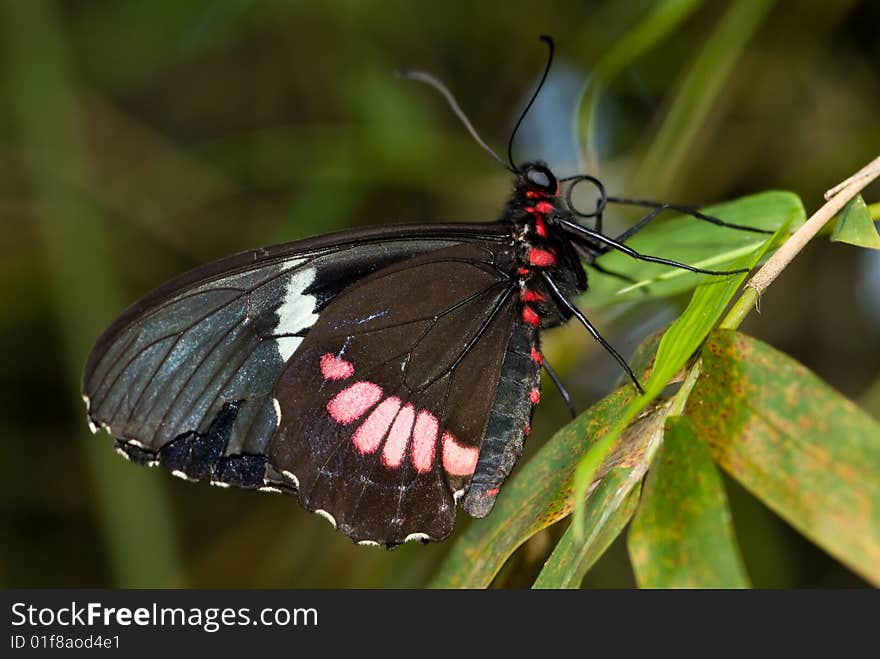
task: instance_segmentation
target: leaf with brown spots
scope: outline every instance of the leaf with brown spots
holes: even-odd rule
[[[617,466],[608,472],[590,494],[584,507],[586,526],[589,530],[580,541],[571,525],[565,533],[546,562],[533,587],[538,588],[578,588],[587,572],[619,534],[630,520],[638,504],[641,482],[663,437],[664,420],[670,404],[666,403],[655,408],[625,431],[622,444],[626,449],[617,461]]]
[[[669,417],[667,421],[662,447],[643,486],[641,503],[628,533],[628,549],[638,585],[643,588],[741,588],[750,586],[736,543],[722,481],[708,448],[696,438],[690,419],[681,417]]]
[[[880,586],[880,424],[799,363],[771,347],[745,335],[729,331],[715,331],[704,345],[702,373],[684,411],[699,438],[707,443],[716,462],[755,495],[807,537],[874,584]]]

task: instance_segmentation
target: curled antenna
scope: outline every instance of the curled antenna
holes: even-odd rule
[[[519,171],[514,162],[512,156],[512,150],[514,141],[519,128],[531,107],[541,90],[546,80],[550,70],[553,59],[555,49],[555,45],[552,37],[545,35],[541,35],[539,39],[548,45],[549,51],[547,60],[544,71],[538,85],[512,131],[508,144],[508,157],[509,167],[514,173]]]
[[[498,162],[504,167],[514,173],[518,171],[515,167],[508,166],[495,152],[479,135],[461,108],[453,95],[450,91],[444,84],[431,74],[420,71],[397,71],[396,76],[421,82],[431,86],[443,95],[450,107],[477,143]]]

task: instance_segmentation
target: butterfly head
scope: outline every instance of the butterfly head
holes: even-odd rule
[[[557,179],[545,163],[538,161],[523,164],[517,173],[515,186],[518,191],[532,192],[534,195],[547,196],[556,196],[559,192],[559,184]]]

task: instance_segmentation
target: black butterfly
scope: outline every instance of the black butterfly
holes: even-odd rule
[[[186,273],[154,291],[125,311],[98,339],[84,369],[83,392],[92,429],[107,428],[121,454],[140,465],[162,465],[184,479],[297,495],[302,506],[323,516],[357,543],[392,546],[410,540],[440,540],[452,533],[457,502],[474,518],[489,514],[501,486],[521,454],[533,408],[540,399],[540,330],[577,318],[641,387],[623,358],[607,344],[570,299],[588,288],[582,263],[615,248],[637,258],[711,274],[721,274],[634,252],[622,242],[666,208],[660,205],[617,240],[601,233],[601,215],[607,202],[648,204],[607,196],[598,180],[584,175],[560,180],[540,161],[517,166],[504,163],[515,174],[514,191],[499,220],[493,223],[402,226],[343,232],[236,255]],[[582,180],[598,185],[600,196],[594,213],[578,213],[571,204],[571,189]],[[407,74],[437,87],[476,136],[445,87],[426,74]],[[682,208],[714,223],[749,230]],[[592,218],[591,228],[578,222],[578,217]]]

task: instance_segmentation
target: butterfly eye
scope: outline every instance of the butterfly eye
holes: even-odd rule
[[[533,165],[525,172],[527,180],[530,184],[540,189],[548,192],[555,193],[557,186],[557,181],[551,172],[545,167],[538,165]]]

